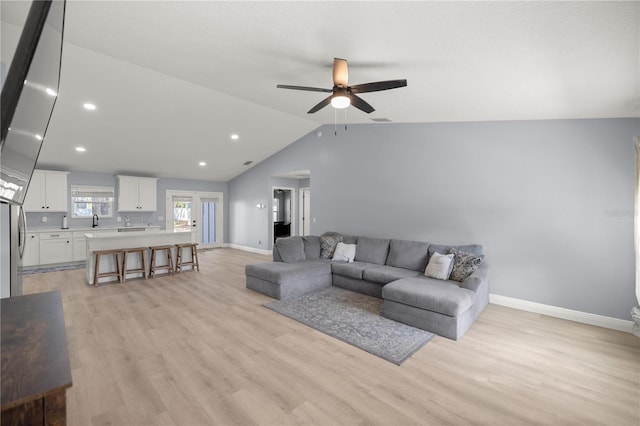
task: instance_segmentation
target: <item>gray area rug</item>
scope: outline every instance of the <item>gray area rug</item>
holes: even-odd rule
[[[399,365],[436,336],[435,334],[388,319],[380,316],[383,300],[336,287],[325,289],[295,297],[266,303],[265,307],[384,359]]]

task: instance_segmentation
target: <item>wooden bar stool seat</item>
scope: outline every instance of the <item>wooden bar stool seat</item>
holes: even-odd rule
[[[128,248],[122,249],[123,253],[122,282],[126,282],[127,274],[136,273],[141,273],[143,278],[147,279],[146,265],[145,258],[146,247],[139,247],[135,248]],[[127,265],[128,263],[128,254],[140,254],[140,268],[128,269]]]
[[[151,278],[155,278],[156,270],[162,270],[167,269],[169,274],[173,274],[173,266],[172,251],[173,245],[161,245],[159,246],[150,246],[149,249],[151,250],[150,259],[150,270],[149,274]],[[157,252],[161,252],[166,250],[167,260],[167,265],[157,265]]]
[[[94,251],[95,257],[95,261],[93,282],[94,286],[98,286],[99,279],[105,277],[118,277],[118,282],[122,282],[122,278],[121,266],[119,256],[122,250],[116,249],[106,250]],[[115,271],[104,272],[100,272],[100,264],[101,256],[107,256],[109,255],[114,255]]]
[[[191,270],[195,270],[199,271],[199,267],[197,251],[197,243],[185,243],[181,244],[176,244],[177,249],[176,270],[177,274],[178,273],[182,272],[184,266],[191,266]],[[191,253],[191,261],[185,261],[183,257],[183,250],[190,249]]]

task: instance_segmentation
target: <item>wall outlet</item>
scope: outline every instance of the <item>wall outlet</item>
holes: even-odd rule
[[[162,221],[164,219],[163,216],[159,216],[158,219],[160,221]]]
[[[122,221],[122,217],[118,216],[117,218],[117,222],[121,222]]]
[[[314,216],[312,219],[312,223],[316,224],[314,223],[316,223],[316,219]]]
[[[42,216],[41,218],[41,222],[43,223],[47,223],[48,219],[47,216]]]

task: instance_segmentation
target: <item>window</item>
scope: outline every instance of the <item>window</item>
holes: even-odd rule
[[[72,217],[77,218],[91,218],[95,213],[100,217],[113,217],[114,191],[114,187],[100,187],[77,185],[79,186],[71,186]]]

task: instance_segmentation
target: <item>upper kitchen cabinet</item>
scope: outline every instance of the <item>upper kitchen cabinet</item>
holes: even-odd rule
[[[118,199],[118,211],[123,212],[153,212],[157,210],[157,178],[152,178],[125,176],[117,176],[119,182]]]
[[[34,172],[28,189],[23,207],[26,212],[68,212],[68,195],[67,176],[69,172],[42,170],[34,170]]]

